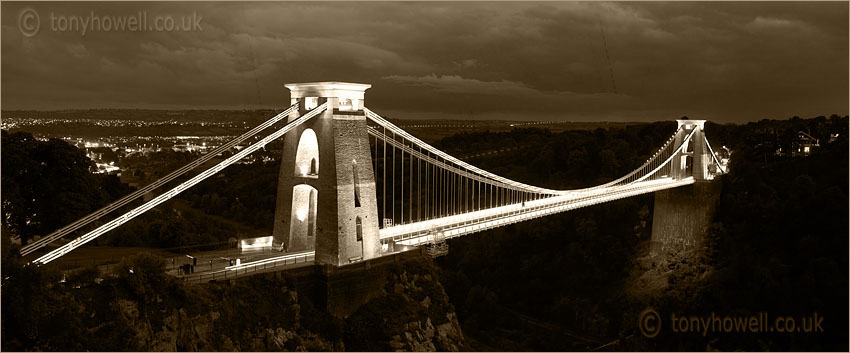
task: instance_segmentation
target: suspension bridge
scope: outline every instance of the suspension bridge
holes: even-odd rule
[[[405,247],[428,245],[439,254],[446,240],[536,218],[620,199],[684,186],[710,180],[728,171],[711,147],[704,133],[704,120],[678,120],[677,130],[642,165],[618,179],[596,186],[570,190],[558,190],[530,185],[488,172],[452,156],[413,136],[366,107],[364,97],[368,84],[321,82],[285,85],[291,90],[291,106],[256,127],[156,181],[66,226],[23,247],[20,254],[26,256],[72,234],[72,239],[36,258],[33,263],[48,264],[181,193],[279,138],[284,138],[273,232],[274,243],[287,253],[312,258],[315,263],[339,266],[379,257]],[[251,139],[258,140],[211,167],[189,177],[196,168]],[[187,179],[138,206],[141,197],[178,179]],[[293,255],[283,255],[284,262]],[[276,260],[264,260],[264,265]]]

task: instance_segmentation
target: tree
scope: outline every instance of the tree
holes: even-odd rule
[[[8,133],[4,130],[2,134],[2,200],[3,224],[13,234],[19,236],[24,244],[35,235],[45,235],[80,218],[113,200],[130,192],[132,188],[120,182],[116,176],[93,174],[94,164],[83,151],[59,139],[51,139],[47,141],[39,141],[30,134],[24,132]]]

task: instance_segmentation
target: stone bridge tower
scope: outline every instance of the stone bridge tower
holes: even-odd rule
[[[709,170],[711,159],[704,135],[705,120],[677,120],[679,131],[676,136],[673,148],[678,149],[683,143],[688,145],[671,160],[670,176],[675,179],[681,179],[693,176],[695,180],[694,184],[677,188],[657,191],[655,197],[650,254],[661,255],[672,252],[699,248],[712,220],[720,193],[720,180],[712,181]],[[690,140],[684,142],[684,138],[696,129]]]
[[[273,232],[274,240],[288,252],[315,250],[315,263],[339,266],[379,256],[380,248],[376,193],[364,108],[364,93],[372,85],[340,82],[285,84],[291,91],[292,104],[300,100],[298,111],[289,116],[288,122],[326,102],[330,105],[326,110],[285,135],[279,180]]]
[[[677,120],[678,126],[678,132],[676,136],[673,148],[678,149],[682,144],[686,144],[685,148],[671,161],[671,176],[675,179],[681,179],[692,175],[698,181],[708,180],[708,169],[711,159],[708,149],[705,142],[704,131],[705,120]],[[695,132],[689,141],[683,139],[693,131]]]

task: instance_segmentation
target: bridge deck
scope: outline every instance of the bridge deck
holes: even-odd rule
[[[461,236],[531,219],[565,211],[647,193],[693,184],[695,180],[692,176],[679,180],[668,178],[640,182],[622,186],[604,188],[525,202],[487,209],[415,223],[394,226],[381,229],[379,233],[382,242],[392,241],[405,245],[417,245],[434,241],[435,234],[442,233],[442,237],[449,238]]]
[[[273,272],[314,265],[314,251],[304,251],[306,252],[288,253],[281,253],[284,255],[274,256],[254,261],[243,263],[239,265],[229,266],[212,271],[176,276],[180,279],[190,283],[201,283],[216,280],[227,280],[249,276],[260,273]]]

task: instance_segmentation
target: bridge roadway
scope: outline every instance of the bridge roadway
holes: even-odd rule
[[[217,280],[226,280],[245,277],[261,273],[274,272],[315,265],[315,250],[286,253],[275,250],[267,250],[249,257],[241,254],[251,254],[251,251],[240,253],[231,251],[231,257],[247,258],[251,260],[234,266],[221,265],[214,260],[212,264],[204,266],[199,260],[194,273],[188,274],[178,274],[176,268],[167,272],[189,283],[202,283]],[[217,257],[210,252],[206,254],[198,254],[199,259],[209,260]],[[386,256],[412,250],[407,248],[403,248],[381,255]]]
[[[200,259],[195,267],[195,272],[190,274],[179,274],[176,268],[167,272],[188,283],[200,283],[215,280],[222,280],[239,278],[266,272],[272,272],[312,265],[314,264],[314,251],[306,251],[286,253],[271,248],[241,251],[237,250],[199,253],[195,255]],[[246,261],[236,265],[229,265],[229,259],[239,258]],[[181,260],[186,263],[187,258]]]
[[[583,190],[578,190],[573,193],[476,211],[419,222],[388,227],[379,231],[381,241],[385,243],[390,241],[407,246],[415,246],[434,241],[436,234],[441,233],[445,239],[461,236],[548,215],[642,194],[693,184],[696,180],[692,177],[677,180],[667,177],[654,180],[643,181],[620,186]]]

